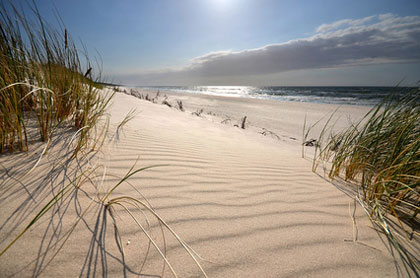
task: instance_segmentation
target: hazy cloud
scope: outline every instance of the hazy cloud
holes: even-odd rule
[[[175,80],[185,78],[193,79],[206,78],[213,78],[217,76],[241,76],[270,74],[295,70],[338,67],[353,65],[359,65],[389,63],[407,63],[420,61],[420,16],[411,16],[401,17],[391,14],[374,15],[360,19],[346,19],[328,24],[324,24],[318,27],[315,34],[311,37],[289,41],[284,43],[267,45],[260,48],[237,51],[226,51],[212,52],[193,59],[189,65],[183,68],[145,73],[138,75],[139,81],[144,81],[156,79]]]
[[[353,20],[351,19],[346,19],[340,20],[330,24],[323,24],[316,29],[317,32],[325,32],[345,26],[356,26],[361,25],[374,19],[377,16],[370,16],[360,19]]]

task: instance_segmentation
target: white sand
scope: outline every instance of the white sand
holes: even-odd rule
[[[156,211],[184,241],[203,258],[201,264],[209,277],[396,277],[396,271],[392,258],[360,207],[355,212],[356,227],[352,223],[353,200],[319,176],[311,172],[311,160],[301,158],[302,124],[307,113],[308,123],[313,123],[328,112],[334,111],[337,106],[305,103],[297,103],[190,95],[176,95],[168,97],[171,104],[176,99],[182,99],[187,112],[137,99],[128,95],[116,94],[110,111],[112,132],[131,108],[136,108],[137,114],[124,128],[117,143],[107,143],[100,158],[91,162],[106,166],[107,177],[103,187],[110,188],[122,178],[139,157],[136,168],[162,164],[166,165],[137,173],[128,180],[144,195]],[[103,223],[96,210],[101,206],[93,204],[93,210],[83,216],[85,222],[80,222],[56,257],[49,265],[39,260],[23,268],[38,256],[40,240],[56,242],[52,233],[43,234],[48,224],[48,217],[33,228],[0,258],[0,276],[5,277],[20,271],[14,277],[28,277],[38,273],[38,269],[44,269],[40,276],[49,277],[87,275],[89,268],[99,276],[104,267],[110,277],[123,277],[121,256],[115,243],[113,223],[108,214],[104,239],[95,242],[88,228],[95,230],[96,219]],[[126,276],[134,276],[144,261],[147,239],[127,213],[115,205],[116,220],[125,254]],[[180,277],[198,277],[199,270],[173,237],[165,232],[169,260]],[[51,222],[62,223],[61,237],[89,202],[89,198],[80,193],[76,199],[80,202],[70,202],[63,221],[56,220]],[[345,106],[336,113],[339,117],[336,130],[348,124],[347,115],[358,120],[369,108],[365,107]],[[2,201],[0,223],[5,223],[8,216],[27,195],[20,188],[19,195]],[[159,277],[162,263],[156,251],[151,251],[142,272],[147,277]],[[140,196],[129,184],[123,184],[110,196]],[[155,219],[148,214],[151,222],[153,238],[162,246],[162,239]],[[48,172],[48,161],[44,161],[31,177],[23,180],[31,180]],[[0,162],[7,167],[19,167],[13,156],[2,156]],[[248,116],[250,125],[244,130],[233,126],[244,114]],[[11,237],[5,227],[0,232],[2,249]],[[263,127],[276,133],[280,139],[259,134]],[[25,217],[11,234],[17,234],[31,218]],[[108,253],[103,253],[106,263],[102,259],[98,242],[105,243]],[[204,117],[196,117],[189,112],[204,107]],[[233,119],[229,124],[220,124],[227,114]],[[8,184],[20,185],[1,174]],[[132,209],[142,222],[146,224],[138,210]],[[91,193],[99,190],[91,187],[84,188]],[[323,127],[314,127],[314,135]],[[357,242],[353,242],[354,236],[357,227]],[[164,276],[171,277],[167,267]],[[89,246],[94,246],[94,252],[89,253]],[[22,159],[28,160],[28,156],[20,155]]]

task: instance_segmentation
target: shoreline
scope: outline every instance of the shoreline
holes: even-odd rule
[[[202,115],[211,121],[216,123],[230,119],[228,122],[232,125],[240,125],[244,116],[247,116],[247,127],[258,133],[265,129],[273,132],[282,137],[291,137],[296,138],[299,144],[302,143],[302,132],[305,116],[307,117],[306,127],[316,124],[311,130],[310,135],[316,139],[330,116],[334,114],[330,122],[335,123],[333,130],[336,132],[343,130],[351,124],[361,120],[363,116],[371,110],[374,106],[343,105],[322,103],[302,102],[272,100],[224,96],[215,96],[204,94],[198,94],[182,93],[160,90],[157,102],[160,104],[166,95],[168,101],[173,107],[177,107],[177,100],[181,100],[185,109],[190,113],[203,109]],[[136,90],[144,96],[148,95],[152,99],[156,97],[158,91],[140,90]],[[123,90],[130,94],[131,87],[119,87]]]
[[[154,86],[148,87],[136,86],[132,87],[128,86],[120,85],[122,87],[129,87],[137,90],[150,92],[165,91],[174,94],[207,95],[212,97],[214,96],[269,100],[287,102],[314,103],[325,104],[359,106],[375,106],[388,96],[393,95],[400,97],[404,95],[407,91],[415,89],[417,87],[391,87],[359,86],[345,87],[347,86],[288,86],[263,86],[259,87],[251,86]]]

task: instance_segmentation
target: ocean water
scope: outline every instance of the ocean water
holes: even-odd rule
[[[284,101],[308,102],[323,103],[353,105],[374,105],[378,103],[388,96],[399,98],[414,88],[400,87],[397,88],[393,87],[282,87],[278,86],[264,87],[240,86],[164,86],[137,87],[141,89],[167,91],[196,94],[204,94],[220,96],[266,99]]]

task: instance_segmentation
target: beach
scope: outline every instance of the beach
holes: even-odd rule
[[[420,277],[420,91],[418,79],[420,66],[420,6],[416,1],[396,3],[365,1],[331,2],[325,6],[313,1],[237,1],[229,0],[173,1],[32,1],[2,1],[0,11],[0,277],[218,277]]]
[[[162,250],[166,243],[167,259],[179,277],[199,277],[202,273],[188,254],[187,249],[195,256],[209,277],[397,277],[397,272],[393,258],[362,208],[350,197],[324,177],[322,167],[316,173],[312,172],[313,147],[306,147],[305,159],[301,157],[304,119],[308,128],[321,119],[312,129],[307,139],[316,139],[332,113],[333,132],[337,132],[362,118],[371,107],[276,101],[215,96],[183,94],[160,91],[157,97],[155,91],[137,91],[157,103],[132,96],[129,88],[119,88],[129,93],[117,92],[109,109],[109,134],[100,152],[85,165],[96,169],[96,186],[80,187],[77,196],[62,199],[54,205],[62,205],[58,213],[44,215],[40,222],[30,228],[0,259],[1,277],[58,277],[89,276],[106,274],[112,277],[161,277],[163,261],[142,231],[141,227],[150,232],[150,236]],[[17,235],[56,191],[32,194],[35,209],[28,209],[13,221],[8,221],[9,215],[18,212],[21,202],[32,203],[26,193],[21,189],[9,194],[8,201],[2,200],[0,221],[11,235]],[[155,209],[152,213],[128,200],[124,206],[108,201],[105,207],[94,201],[94,196],[100,199],[123,178],[134,164],[134,169],[152,166],[133,175],[112,192],[112,200],[132,195]],[[59,155],[50,151],[31,173],[30,177],[24,177],[18,182],[33,181],[28,190],[36,188],[35,183],[47,182],[43,179],[58,162],[48,157]],[[164,226],[165,234],[163,238],[155,214],[159,215],[186,245],[184,247]],[[41,145],[27,155],[19,154],[16,158],[27,160],[43,149]],[[19,162],[4,154],[0,160],[5,167]],[[12,177],[17,171],[4,175],[3,184],[18,184]],[[133,111],[132,119],[123,126],[119,126],[129,111]],[[112,218],[104,212],[112,203]],[[166,266],[163,276],[171,277],[171,271]],[[244,116],[247,117],[244,130],[241,126]],[[37,160],[33,157],[26,170]],[[65,179],[56,178],[50,185]],[[176,100],[182,101],[183,112]],[[130,207],[135,218],[126,211]],[[1,247],[5,247],[7,241],[3,239]],[[163,99],[173,107],[162,104]],[[63,151],[59,143],[56,148]]]

